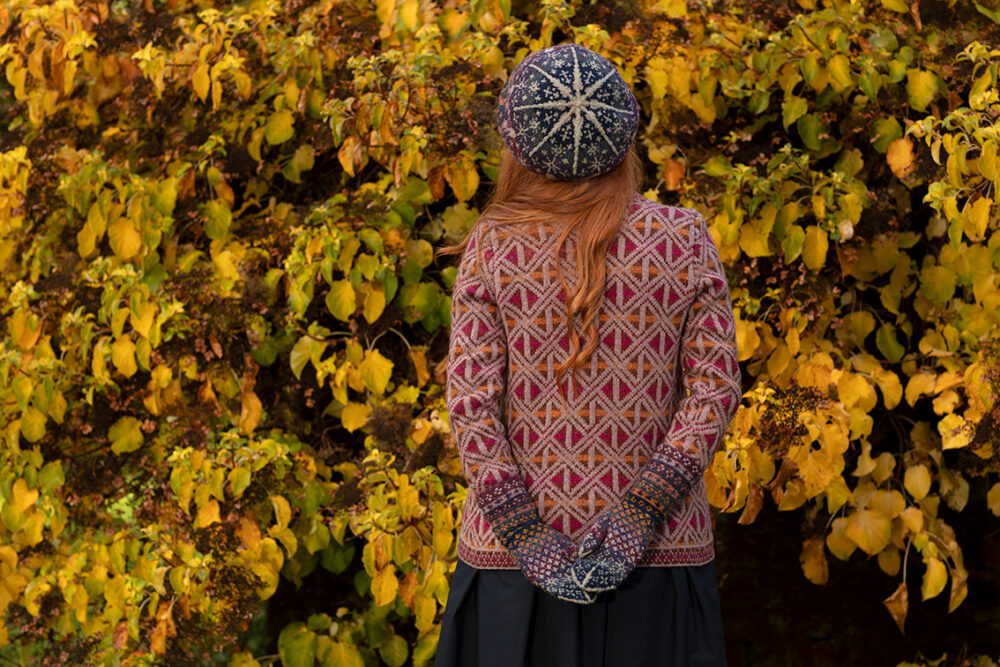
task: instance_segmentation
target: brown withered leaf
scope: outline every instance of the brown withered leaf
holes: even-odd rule
[[[818,585],[825,585],[828,581],[828,565],[825,550],[824,541],[821,537],[804,540],[800,557],[800,564],[807,579]]]
[[[685,166],[682,162],[672,159],[668,159],[664,165],[664,170],[665,188],[671,191],[678,190],[685,174]]]
[[[758,484],[751,484],[748,496],[743,511],[738,520],[738,524],[744,525],[748,525],[754,522],[763,505],[763,499],[764,497],[763,490]]]
[[[908,608],[908,591],[905,581],[900,583],[898,587],[894,593],[883,601],[884,604],[895,621],[901,633],[904,633],[904,626]]]

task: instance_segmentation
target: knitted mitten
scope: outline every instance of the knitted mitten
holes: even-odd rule
[[[580,587],[573,576],[573,566],[577,551],[577,545],[565,535],[549,526],[542,521],[522,479],[518,476],[507,478],[485,489],[478,497],[479,506],[488,520],[496,537],[512,554],[528,580],[557,598],[586,605],[594,601],[595,597]]]
[[[586,591],[598,592],[615,588],[627,577],[645,551],[659,525],[676,510],[701,472],[695,461],[675,448],[665,448],[662,453],[658,451],[647,463],[640,476],[618,504],[600,516],[582,540],[577,553],[579,558],[574,565],[573,572],[580,586]]]

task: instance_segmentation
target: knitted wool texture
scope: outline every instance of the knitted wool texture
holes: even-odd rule
[[[719,446],[742,396],[732,309],[723,264],[702,216],[694,210],[661,205],[637,194],[607,253],[605,291],[597,322],[598,347],[577,374],[577,394],[570,394],[568,372],[563,381],[567,410],[563,410],[554,368],[569,352],[563,293],[551,251],[561,230],[556,223],[517,225],[512,234],[500,239],[498,228],[483,234],[480,227],[473,229],[454,281],[447,389],[449,419],[469,486],[459,537],[458,555],[471,566],[487,569],[518,569],[520,565],[493,534],[488,516],[497,514],[492,507],[483,507],[478,499],[509,478],[528,489],[542,521],[578,543],[605,510],[618,504],[652,460],[654,466],[686,455],[688,465],[673,465],[670,475],[686,475],[690,483],[679,506],[658,526],[637,566],[699,565],[715,558],[708,502],[703,473]],[[574,232],[563,247],[563,273],[569,286],[576,281]],[[479,245],[482,263],[473,271]]]
[[[500,94],[497,112],[498,129],[508,150],[528,170],[558,180],[573,180],[595,176],[611,170],[622,161],[636,134],[639,116],[638,104],[630,88],[612,63],[595,52],[575,44],[549,47],[529,54],[511,73]]]

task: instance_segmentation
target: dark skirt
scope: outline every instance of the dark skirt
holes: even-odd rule
[[[557,599],[531,584],[519,570],[478,570],[459,559],[454,574],[442,622],[442,627],[434,667],[726,667],[724,636],[714,560],[701,566],[637,567],[617,589],[600,593],[595,602],[586,606]]]

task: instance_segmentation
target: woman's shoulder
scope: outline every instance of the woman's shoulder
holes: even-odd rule
[[[632,235],[636,235],[646,241],[660,242],[669,239],[672,244],[685,246],[699,244],[708,231],[703,216],[697,209],[674,205],[663,204],[637,193],[631,205],[626,227]]]
[[[634,196],[630,208],[631,218],[636,219],[641,219],[653,217],[665,222],[672,223],[676,225],[695,224],[700,224],[703,215],[694,208],[685,207],[660,203],[637,192]]]

